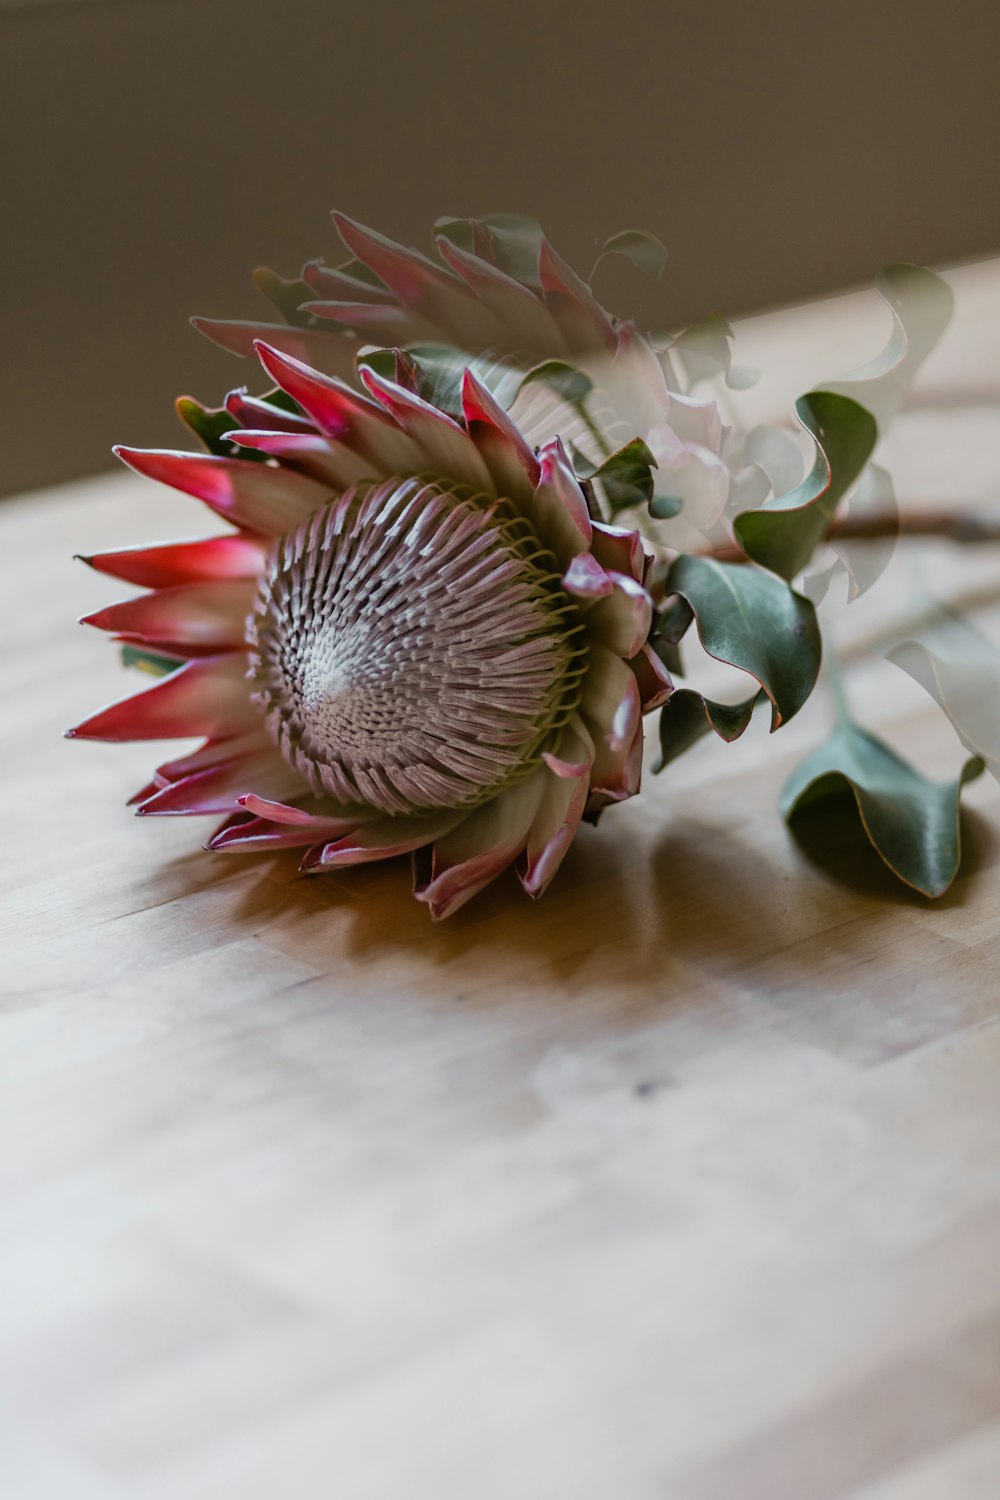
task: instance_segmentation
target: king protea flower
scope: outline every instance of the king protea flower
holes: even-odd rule
[[[412,349],[418,354],[457,351],[503,400],[529,442],[540,447],[558,433],[568,447],[593,464],[637,435],[644,438],[658,463],[658,489],[682,507],[682,514],[645,529],[657,544],[681,551],[706,544],[725,511],[731,475],[723,455],[728,433],[714,401],[696,400],[684,392],[670,352],[656,349],[632,322],[615,317],[598,302],[588,284],[562,259],[534,221],[507,214],[483,220],[441,220],[435,237],[436,261],[335,211],[332,219],[351,259],[336,267],[317,259],[304,264],[297,279],[286,279],[265,268],[256,273],[257,284],[284,316],[286,323],[192,319],[197,328],[229,352],[252,357],[259,340],[328,372],[355,379],[358,352],[363,343]],[[570,361],[593,385],[587,420],[543,383],[520,383],[531,367],[553,360]]]
[[[204,737],[201,747],[162,766],[135,800],[142,815],[223,814],[208,848],[241,853],[302,846],[304,871],[319,872],[406,853],[414,854],[415,892],[437,918],[453,912],[515,860],[524,889],[535,898],[548,886],[582,819],[639,790],[643,713],[665,701],[671,683],[647,642],[653,611],[639,534],[594,520],[558,437],[535,453],[505,411],[470,371],[464,378],[461,420],[440,411],[403,385],[363,370],[367,396],[263,343],[259,360],[288,400],[284,406],[234,393],[227,405],[236,425],[225,437],[255,459],[170,451],[116,450],[133,469],[200,499],[236,529],[223,536],[90,556],[92,566],[151,591],[88,616],[88,622],[179,663],[161,682],[96,714],[70,733],[103,741]]]

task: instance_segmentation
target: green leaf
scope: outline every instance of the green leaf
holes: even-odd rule
[[[593,382],[583,372],[560,360],[549,360],[535,367],[524,376],[521,386],[537,382],[545,384],[569,404],[577,408],[581,407],[593,388]]]
[[[960,858],[959,799],[962,786],[984,770],[981,759],[968,760],[957,780],[943,783],[925,778],[880,740],[850,721],[840,723],[826,742],[796,770],[785,785],[779,805],[783,816],[790,821],[801,809],[846,791],[851,793],[867,837],[886,865],[905,883],[929,897],[939,896],[948,888],[958,870]]]
[[[951,318],[954,301],[952,291],[941,278],[925,268],[905,263],[886,266],[876,277],[875,289],[892,311],[893,327],[889,342],[877,357],[834,382],[825,383],[825,389],[853,398],[872,414],[880,433],[884,432],[907,396],[917,370],[939,341]]]
[[[185,396],[177,399],[176,408],[181,420],[197,436],[209,453],[217,456],[230,457],[237,455],[253,460],[264,461],[267,455],[257,450],[242,449],[230,441],[224,441],[222,435],[238,426],[231,414],[225,408],[209,409],[193,398]]]
[[[137,645],[127,644],[121,647],[121,663],[126,667],[133,667],[155,676],[165,676],[184,664],[184,659],[171,656],[165,653]]]
[[[771,732],[796,713],[809,696],[817,678],[821,656],[821,638],[813,605],[775,576],[745,564],[724,563],[702,557],[683,555],[674,562],[665,580],[665,594],[680,594],[693,609],[701,642],[710,655],[749,673],[759,682],[772,705]]]
[[[674,496],[654,496],[649,503],[649,510],[652,517],[658,520],[667,520],[679,515],[683,508],[683,500]]]
[[[621,231],[609,237],[601,247],[591,273],[592,280],[602,260],[611,255],[620,255],[655,279],[660,277],[668,259],[668,252],[658,237],[647,231],[633,229]]]
[[[635,506],[648,506],[652,500],[654,484],[651,470],[657,466],[654,455],[642,439],[636,437],[607,458],[594,472],[593,477],[601,482],[604,495],[612,513]]]
[[[306,327],[314,326],[317,320],[314,314],[305,313],[300,310],[300,304],[316,299],[316,294],[304,281],[284,278],[266,267],[258,267],[253,275],[255,285],[281,313],[291,326]]]
[[[867,463],[878,435],[874,419],[866,409],[848,397],[826,391],[813,391],[795,402],[796,416],[818,446],[813,470],[793,490],[765,502],[760,508],[738,514],[733,524],[738,539],[750,558],[789,580],[807,564],[818,542],[822,539],[838,505]]]
[[[724,705],[705,698],[698,692],[688,689],[676,689],[670,696],[661,711],[659,727],[661,754],[653,766],[654,774],[677,758],[711,730],[729,743],[743,734],[749,724],[760,694],[756,693],[744,702],[734,705]]]

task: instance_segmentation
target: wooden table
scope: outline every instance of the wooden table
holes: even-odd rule
[[[59,731],[127,687],[112,649],[71,619],[116,595],[116,585],[69,561],[72,551],[196,530],[196,505],[120,473],[6,504],[0,510],[4,651],[3,1005],[0,1011],[0,1491],[11,1500],[867,1500],[996,1500],[1000,1475],[1000,789],[986,777],[968,790],[967,861],[951,893],[935,905],[897,887],[848,829],[819,864],[796,844],[774,812],[783,777],[827,729],[825,692],[773,741],[757,723],[738,746],[709,743],[581,837],[551,893],[535,908],[507,880],[439,929],[410,898],[403,865],[298,880],[292,858],[254,861],[202,854],[196,820],[133,820],[123,806],[160,748],[64,743]],[[900,425],[891,463],[910,502],[997,496],[998,404],[983,394],[1000,329],[998,264],[954,272],[960,315]],[[963,755],[947,723],[902,672],[858,653],[905,604],[914,548],[943,591],[989,594],[1000,552],[908,543],[882,587],[832,622],[859,663],[848,678],[858,714],[933,773],[954,772]],[[875,352],[885,332],[884,310],[866,293],[746,323],[741,357],[770,364],[761,410]]]

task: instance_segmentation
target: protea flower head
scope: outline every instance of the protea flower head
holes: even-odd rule
[[[380,346],[442,345],[477,355],[513,358],[524,365],[597,349],[614,351],[619,323],[595,300],[590,288],[555,251],[535,221],[512,215],[495,215],[483,220],[444,219],[436,225],[437,261],[402,245],[336,211],[332,218],[350,258],[336,267],[317,259],[304,264],[298,278],[284,278],[263,267],[255,275],[257,286],[279,310],[285,322],[250,322],[196,317],[193,324],[221,347],[251,357],[257,338],[329,372],[350,375],[359,339]]]
[[[728,435],[715,402],[692,399],[670,350],[656,348],[634,324],[609,313],[531,219],[505,213],[481,219],[441,219],[435,229],[436,261],[336,211],[332,217],[350,259],[334,267],[319,259],[305,263],[297,278],[283,278],[267,268],[256,272],[257,284],[285,319],[284,323],[193,319],[197,328],[226,350],[252,358],[258,339],[329,372],[354,380],[358,351],[365,343],[411,349],[428,377],[421,393],[446,405],[448,376],[455,364],[469,365],[491,386],[532,444],[539,447],[557,434],[592,466],[639,434],[657,460],[659,487],[675,513],[645,530],[661,545],[683,551],[705,543],[725,511],[731,476],[724,455]],[[545,381],[522,381],[526,371],[569,360],[592,386],[586,414]]]
[[[594,519],[558,437],[536,451],[472,371],[464,376],[460,414],[450,417],[407,387],[403,362],[397,382],[364,369],[365,395],[264,343],[258,357],[278,389],[269,400],[234,393],[227,405],[234,427],[224,438],[249,456],[119,449],[129,466],[205,502],[234,528],[223,536],[90,556],[93,567],[151,591],[88,616],[86,621],[175,664],[163,681],[98,713],[69,733],[102,741],[204,736],[201,747],[162,766],[135,800],[144,815],[213,814],[225,818],[208,844],[214,850],[249,852],[301,846],[305,871],[319,872],[405,853],[414,854],[415,892],[437,918],[450,914],[513,862],[531,897],[545,890],[582,820],[639,789],[643,712],[665,701],[670,682],[648,643],[653,604],[646,586],[649,564],[638,534]]]

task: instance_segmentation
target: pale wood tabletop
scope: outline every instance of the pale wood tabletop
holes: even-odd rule
[[[1000,788],[986,776],[967,790],[966,863],[951,892],[935,904],[896,885],[847,824],[824,857],[805,852],[774,809],[787,772],[827,731],[826,690],[773,740],[758,722],[737,746],[708,742],[580,837],[550,893],[535,907],[506,879],[440,928],[411,900],[404,863],[297,879],[294,857],[245,860],[202,852],[199,820],[133,820],[124,806],[161,748],[63,742],[61,729],[128,688],[112,648],[72,618],[127,591],[71,562],[71,552],[195,532],[197,505],[123,473],[12,501],[0,508],[4,721],[3,1002],[0,1011],[0,1492],[14,1500],[840,1500],[995,1500],[1000,1491]],[[998,500],[1000,275],[997,263],[953,272],[959,314],[888,447],[899,490],[909,504]],[[833,615],[857,714],[933,774],[955,774],[964,754],[946,721],[905,674],[862,650],[910,603],[914,558],[944,596],[979,599],[978,622],[994,630],[1000,549],[908,542],[873,595]],[[754,399],[763,411],[876,352],[886,332],[884,309],[867,293],[747,322],[739,354],[772,372]]]

